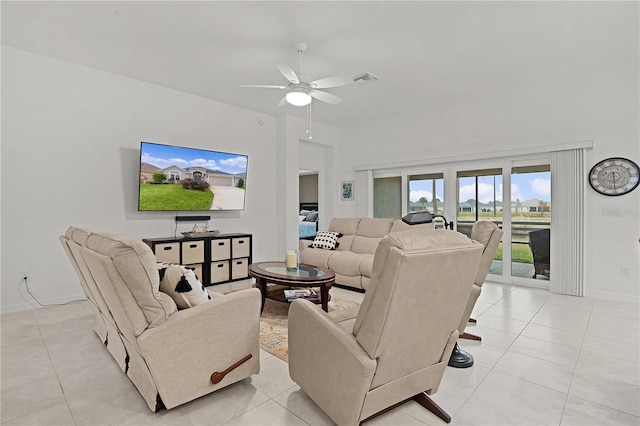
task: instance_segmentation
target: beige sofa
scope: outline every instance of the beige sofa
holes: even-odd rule
[[[260,368],[259,337],[260,293],[258,289],[248,289],[225,295],[209,292],[211,299],[187,309],[178,310],[175,301],[168,295],[159,291],[160,281],[156,259],[150,248],[141,241],[114,234],[84,228],[70,227],[60,240],[77,274],[95,318],[94,330],[122,370],[134,384],[152,411],[163,407],[172,408],[258,373]],[[243,361],[223,377],[212,374],[222,371]]]
[[[337,232],[343,235],[338,240],[338,246],[335,251],[310,247],[312,241],[306,240],[300,240],[300,262],[331,269],[336,274],[336,284],[348,286],[353,288],[366,290],[372,275],[373,261],[376,249],[380,241],[391,232],[403,230],[433,228],[433,224],[416,225],[411,226],[399,220],[383,218],[332,218],[327,231]]]

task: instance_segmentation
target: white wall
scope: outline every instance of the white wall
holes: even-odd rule
[[[3,312],[30,307],[19,294],[23,273],[28,274],[31,291],[44,303],[65,301],[82,296],[81,288],[57,238],[70,224],[88,226],[129,235],[136,238],[172,236],[174,232],[174,213],[152,212],[141,213],[137,211],[139,144],[141,140],[246,154],[249,158],[247,184],[246,209],[241,212],[212,212],[210,226],[223,232],[248,232],[254,235],[254,261],[267,260],[277,256],[276,246],[264,242],[277,240],[279,229],[264,223],[276,223],[278,208],[275,194],[278,188],[274,171],[280,161],[276,154],[276,121],[274,117],[242,109],[191,95],[2,45],[2,153],[1,160],[2,210],[1,308]],[[188,223],[179,226],[178,231],[188,230],[193,224]]]
[[[398,116],[366,123],[342,130],[341,139],[350,142],[340,145],[336,152],[336,173],[339,179],[355,179],[354,165],[382,164],[446,156],[482,154],[488,152],[592,140],[595,147],[586,153],[586,163],[589,168],[599,160],[613,156],[628,157],[640,164],[639,102],[638,61],[584,72],[487,95],[462,102],[443,105],[419,111],[407,116]],[[620,197],[604,197],[587,188],[586,210],[586,285],[585,294],[616,298],[638,298],[640,284],[639,255],[640,219],[640,187],[628,195]],[[341,203],[339,216],[356,216],[366,210],[369,202],[366,191],[357,190],[356,203]],[[622,266],[629,268],[630,277],[622,277]],[[358,172],[360,183],[363,172]]]
[[[307,121],[295,116],[284,116],[278,118],[278,136],[277,141],[279,162],[286,161],[277,168],[278,180],[278,188],[285,190],[278,193],[278,203],[281,213],[278,219],[278,226],[281,231],[277,244],[280,250],[297,248],[299,243],[298,216],[299,202],[298,198],[299,188],[299,168],[313,169],[319,172],[319,192],[318,196],[320,217],[319,225],[322,229],[324,218],[333,216],[334,180],[333,156],[334,148],[340,142],[340,131],[334,127],[312,122],[313,139],[309,142],[306,132],[308,125]],[[301,160],[301,153],[313,153],[323,157],[319,162],[317,158]]]

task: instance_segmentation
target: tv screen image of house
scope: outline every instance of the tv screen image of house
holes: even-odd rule
[[[245,206],[245,197],[248,159],[247,155],[146,142],[141,142],[140,150],[138,211],[196,211],[219,210],[243,210]]]

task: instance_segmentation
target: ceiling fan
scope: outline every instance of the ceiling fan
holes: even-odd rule
[[[354,83],[354,78],[350,76],[337,76],[313,80],[309,77],[301,74],[301,62],[302,54],[308,46],[304,43],[295,43],[293,46],[299,53],[298,74],[289,66],[285,64],[276,64],[279,71],[289,82],[287,86],[279,85],[241,85],[241,87],[260,88],[268,88],[284,90],[289,90],[278,105],[283,106],[288,103],[295,106],[305,106],[310,104],[313,98],[323,102],[335,105],[341,103],[342,99],[330,93],[317,89],[324,89],[345,86]]]

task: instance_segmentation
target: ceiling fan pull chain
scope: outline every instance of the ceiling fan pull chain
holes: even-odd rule
[[[313,138],[311,132],[311,103],[307,105],[307,112],[308,130],[307,128],[308,139],[310,140]]]

